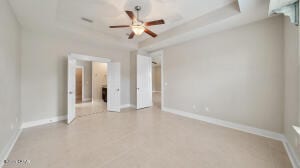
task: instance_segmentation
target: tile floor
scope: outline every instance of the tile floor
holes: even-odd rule
[[[82,117],[99,113],[103,113],[107,111],[107,104],[101,100],[102,101],[94,101],[93,103],[91,102],[85,102],[76,104],[76,117]]]
[[[281,142],[266,138],[242,132],[171,114],[163,112],[157,106],[137,111],[133,109],[126,109],[119,113],[109,112],[96,113],[96,114],[78,118],[70,126],[63,122],[30,128],[24,130],[12,151],[9,157],[10,160],[23,159],[29,159],[31,163],[22,167],[39,168],[153,168],[288,168],[292,167],[286,152]],[[14,165],[6,165],[5,168],[14,168]]]
[[[153,106],[159,108],[160,110],[161,106],[161,93],[159,92],[153,92],[153,97],[152,95],[153,99]]]

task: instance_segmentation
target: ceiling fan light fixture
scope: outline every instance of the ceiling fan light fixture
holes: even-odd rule
[[[163,19],[151,21],[145,22],[145,23],[141,20],[139,20],[139,11],[141,10],[141,6],[136,6],[135,9],[137,13],[137,16],[135,16],[133,12],[127,10],[125,11],[127,15],[128,15],[132,22],[131,25],[126,25],[108,26],[111,28],[121,28],[130,27],[132,31],[129,35],[128,38],[128,39],[132,39],[135,35],[140,35],[144,32],[149,35],[153,37],[153,38],[157,37],[157,34],[148,29],[148,26],[151,26],[165,24],[164,20]]]
[[[132,25],[131,27],[132,31],[136,34],[134,35],[140,35],[145,31],[145,27],[141,25]]]

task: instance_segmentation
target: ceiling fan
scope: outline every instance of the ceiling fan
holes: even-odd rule
[[[137,17],[135,17],[134,13],[131,11],[125,11],[126,13],[132,21],[132,24],[130,25],[126,25],[110,26],[110,28],[123,28],[130,27],[132,31],[129,35],[128,39],[132,39],[134,36],[135,35],[140,35],[144,32],[153,37],[154,38],[158,35],[156,34],[147,28],[147,26],[151,26],[156,25],[165,24],[165,22],[163,19],[147,22],[144,23],[143,21],[139,20],[139,11],[141,10],[141,6],[136,6],[135,9],[137,13]]]

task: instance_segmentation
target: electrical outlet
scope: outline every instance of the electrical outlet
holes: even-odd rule
[[[207,106],[205,109],[206,112],[209,112],[209,108]]]
[[[15,121],[17,124],[19,120],[18,117],[16,117]]]

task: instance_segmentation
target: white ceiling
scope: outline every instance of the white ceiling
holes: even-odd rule
[[[147,39],[139,43],[139,50],[146,52],[151,52],[168,47],[174,45],[210,34],[215,33],[243,25],[253,22],[268,18],[268,14],[269,0],[238,0],[237,2],[233,3],[221,8],[201,16],[186,24],[180,25],[166,32],[164,32],[154,39]]]
[[[134,6],[138,5],[142,5],[141,18],[142,20],[147,21],[162,19],[166,20],[166,24],[161,26],[152,26],[150,29],[159,34],[179,25],[185,23],[206,13],[231,3],[234,0],[162,0],[9,0],[22,26],[34,29],[40,29],[48,31],[59,28],[69,30],[75,30],[81,33],[93,33],[108,38],[107,36],[111,37],[113,40],[136,44],[138,42],[151,37],[145,34],[139,37],[135,37],[134,40],[128,40],[125,34],[130,33],[130,28],[116,29],[110,29],[107,27],[111,25],[128,24],[131,22],[130,21],[124,10],[134,10]],[[94,21],[93,23],[88,23],[81,20],[82,17],[88,18]]]
[[[113,29],[109,29],[109,25],[126,25],[132,23],[124,11],[129,10],[134,11],[134,7],[137,5],[143,6],[140,15],[140,19],[144,21],[148,21],[160,19],[164,19],[167,23],[165,25],[155,26],[149,28],[158,34],[168,30],[178,25],[200,16],[206,13],[231,3],[233,0],[182,0],[59,0],[56,16],[59,21],[72,23],[76,25],[85,27],[89,31],[95,31],[104,33],[116,37],[116,38],[127,39],[126,34],[131,32],[129,28]],[[133,38],[136,41],[140,41],[150,37],[144,33],[142,36]],[[88,23],[81,20],[82,17],[90,19],[94,21],[93,23]]]
[[[143,21],[148,21],[162,19],[166,21],[166,25],[154,26],[149,28],[158,34],[168,34],[168,32],[173,32],[172,36],[176,35],[177,29],[181,29],[186,25],[202,26],[189,21],[200,20],[208,14],[221,9],[235,2],[237,0],[9,0],[12,7],[19,21],[24,28],[41,31],[50,32],[59,32],[62,34],[75,34],[79,36],[85,36],[85,38],[96,43],[99,42],[106,43],[117,47],[121,47],[129,49],[137,49],[139,43],[143,45],[153,42],[157,43],[161,38],[154,39],[146,34],[136,37],[132,40],[128,40],[126,34],[131,32],[129,28],[117,29],[108,29],[110,25],[130,24],[130,20],[124,11],[127,10],[134,10],[134,6],[139,5],[143,7],[140,16]],[[254,4],[250,2],[264,1],[268,0],[238,0],[239,3],[246,4],[241,7],[249,9],[246,7]],[[80,19],[83,17],[93,20],[93,23],[88,23]],[[224,15],[220,11],[218,15]],[[178,31],[178,34],[184,34]],[[199,27],[194,28],[199,30]],[[254,9],[252,12],[256,12]],[[163,38],[169,38],[167,36]],[[236,11],[237,9],[232,9]]]

